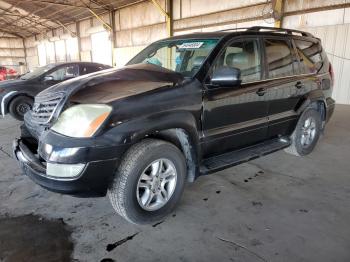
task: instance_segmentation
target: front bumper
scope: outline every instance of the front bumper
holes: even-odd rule
[[[107,191],[108,186],[113,178],[118,162],[116,158],[112,159],[93,161],[87,162],[85,167],[81,173],[75,178],[68,178],[70,179],[63,178],[51,177],[46,174],[46,162],[38,156],[38,155],[32,148],[25,139],[18,139],[13,142],[13,152],[15,157],[18,161],[21,168],[25,175],[26,175],[36,183],[45,188],[51,191],[60,193],[73,195],[83,197],[94,197],[105,196]]]

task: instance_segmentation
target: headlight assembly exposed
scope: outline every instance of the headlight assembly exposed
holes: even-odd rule
[[[63,112],[59,117],[56,123],[52,126],[51,130],[64,135],[71,137],[83,138],[92,137],[109,116],[112,110],[111,106],[100,104],[82,104],[80,105],[72,106]]]

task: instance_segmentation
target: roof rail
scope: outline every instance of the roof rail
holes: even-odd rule
[[[273,32],[282,32],[286,33],[290,35],[297,34],[301,34],[302,36],[311,37],[315,37],[310,33],[306,32],[292,29],[283,28],[269,27],[258,26],[254,26],[252,27],[234,28],[231,29],[219,30],[223,32],[228,31],[235,31],[242,30],[258,32],[263,30]]]
[[[253,26],[248,29],[250,31],[256,31],[258,32],[262,30],[272,31],[279,32],[285,32],[292,35],[294,33],[301,34],[302,36],[313,37],[315,37],[310,33],[306,32],[297,30],[284,28],[268,27],[257,26]]]

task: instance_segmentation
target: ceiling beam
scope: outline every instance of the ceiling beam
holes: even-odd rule
[[[67,7],[76,8],[82,8],[86,9],[87,8],[86,6],[78,5],[63,3],[54,2],[43,0],[26,0],[26,2],[31,2],[44,4],[51,5],[63,6]],[[96,9],[100,9],[104,10],[104,8],[100,7],[91,7],[89,8]]]
[[[14,32],[3,29],[0,28],[0,32],[1,32],[15,36],[21,38],[23,38],[23,36],[19,34],[15,33]]]

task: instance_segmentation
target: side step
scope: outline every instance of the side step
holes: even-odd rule
[[[280,150],[289,146],[290,142],[289,138],[280,138],[271,140],[255,145],[245,148],[234,151],[229,152],[224,154],[208,158],[203,160],[200,169],[200,174],[204,175],[220,171],[227,168],[249,161],[260,157]]]

